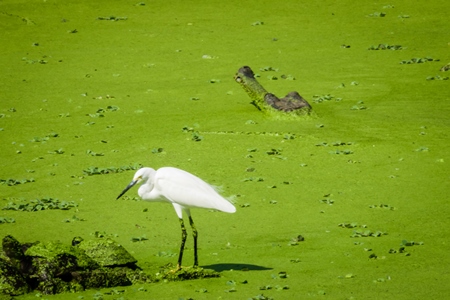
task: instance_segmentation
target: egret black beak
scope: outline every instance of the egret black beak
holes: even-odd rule
[[[127,186],[120,194],[116,199],[117,200],[122,196],[131,188],[138,183],[139,180],[135,180],[133,181],[129,184]]]

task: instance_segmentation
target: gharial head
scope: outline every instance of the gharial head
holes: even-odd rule
[[[242,66],[235,75],[234,78],[236,82],[243,84],[247,81],[244,80],[247,78],[255,79],[254,74],[254,73],[249,66]]]

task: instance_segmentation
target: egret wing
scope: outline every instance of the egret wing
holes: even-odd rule
[[[180,169],[169,167],[165,167],[158,170],[155,177],[155,187],[163,197],[172,202],[187,208],[202,208],[220,210],[220,211],[232,213],[236,211],[235,207],[228,201],[218,194],[212,186],[196,176]]]

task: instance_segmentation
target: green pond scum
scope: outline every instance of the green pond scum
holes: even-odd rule
[[[0,238],[11,236],[22,244],[71,245],[73,237],[96,240],[111,239],[123,247],[136,262],[140,272],[158,280],[135,280],[119,272],[109,276],[115,285],[101,288],[93,280],[86,290],[77,285],[62,287],[59,294],[47,295],[45,279],[39,282],[41,290],[22,285],[22,294],[13,299],[369,299],[447,299],[449,286],[450,160],[450,44],[447,0],[419,1],[394,0],[385,2],[339,0],[307,1],[300,0],[272,1],[168,1],[0,0],[0,154]],[[171,205],[139,201],[136,190],[125,199],[114,200],[139,166],[181,168],[206,180],[234,203],[238,211],[231,216],[206,210],[192,210],[199,233],[199,270],[187,264],[180,273],[169,273],[179,249],[179,226]],[[258,110],[234,77],[241,66],[250,66],[259,84],[279,98],[295,90],[312,106],[311,115],[287,117],[278,111],[268,113]],[[186,263],[193,260],[193,242],[189,237],[184,254]],[[69,263],[75,254],[67,253],[62,256]],[[12,299],[6,290],[0,299]]]

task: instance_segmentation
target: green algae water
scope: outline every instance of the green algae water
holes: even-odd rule
[[[21,242],[59,241],[67,245],[76,236],[91,238],[110,237],[127,249],[145,273],[156,274],[161,266],[176,262],[180,238],[179,223],[171,205],[139,201],[135,190],[126,199],[114,200],[139,166],[174,166],[188,171],[221,188],[221,193],[233,201],[238,211],[233,215],[203,210],[192,211],[199,234],[199,265],[221,273],[221,278],[150,283],[57,295],[25,294],[16,299],[144,299],[444,299],[448,293],[449,183],[450,72],[439,70],[450,62],[448,1],[395,1],[381,2],[327,1],[113,1],[5,0],[0,2],[1,71],[0,90],[0,208],[0,229],[1,237],[11,234]],[[258,80],[268,91],[280,96],[296,89],[312,106],[315,116],[296,120],[266,116],[256,109],[233,77],[237,69],[247,64],[259,75]],[[193,241],[189,234],[183,261],[188,267],[193,261]]]

